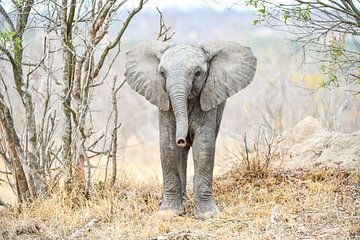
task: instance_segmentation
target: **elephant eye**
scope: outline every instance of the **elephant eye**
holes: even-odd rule
[[[165,78],[166,76],[165,71],[162,69],[160,69],[159,72],[160,75]]]
[[[199,77],[201,75],[201,71],[200,70],[196,70],[198,71],[195,71],[194,75],[195,77]]]

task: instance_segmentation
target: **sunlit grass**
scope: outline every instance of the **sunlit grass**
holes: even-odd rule
[[[166,234],[170,235],[186,236],[190,239],[245,239],[300,238],[306,236],[312,238],[323,237],[329,239],[349,238],[359,236],[360,232],[358,227],[360,206],[359,201],[359,171],[352,173],[331,169],[325,170],[321,169],[295,175],[284,173],[272,174],[264,178],[251,178],[235,169],[220,177],[217,177],[214,183],[214,194],[221,210],[220,214],[212,219],[206,220],[195,220],[194,215],[194,209],[190,189],[185,201],[186,215],[182,217],[158,215],[157,210],[161,200],[161,186],[157,181],[145,183],[136,181],[133,176],[123,173],[114,189],[93,189],[90,200],[66,195],[61,191],[48,198],[38,200],[20,210],[16,207],[3,211],[0,226],[8,231],[9,236],[34,238],[39,239],[64,238],[70,236],[76,229],[80,229],[92,219],[96,219],[100,222],[93,230],[84,233],[84,239],[146,239]]]

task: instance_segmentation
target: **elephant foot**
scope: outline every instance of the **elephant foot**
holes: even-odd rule
[[[195,218],[198,219],[207,219],[212,217],[218,214],[220,211],[215,202],[213,200],[205,202],[198,202],[196,205],[195,214]]]
[[[177,200],[169,201],[164,198],[163,199],[160,208],[159,212],[165,211],[168,212],[170,211],[179,216],[181,216],[185,214],[185,211],[181,200]]]

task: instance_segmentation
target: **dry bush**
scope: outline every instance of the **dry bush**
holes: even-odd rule
[[[279,162],[280,156],[278,149],[278,144],[277,140],[272,133],[268,134],[264,129],[259,129],[256,136],[252,140],[250,145],[249,142],[246,134],[245,134],[241,144],[237,145],[237,149],[236,153],[229,151],[234,161],[234,170],[240,175],[247,178],[265,178],[270,176],[273,172],[274,164]]]

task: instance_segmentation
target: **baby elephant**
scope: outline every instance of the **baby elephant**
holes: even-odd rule
[[[198,45],[179,44],[175,45],[165,42],[152,42],[142,43],[127,53],[125,77],[131,88],[143,96],[150,102],[159,108],[160,142],[161,160],[163,175],[164,193],[160,210],[170,210],[179,215],[184,214],[184,208],[182,204],[183,198],[186,192],[186,172],[188,152],[192,146],[195,172],[193,183],[193,194],[195,206],[195,218],[206,218],[215,214],[219,211],[212,194],[212,184],[214,161],[215,145],[225,104],[227,98],[249,85],[255,74],[257,61],[250,48],[242,46],[236,42],[218,41]]]

